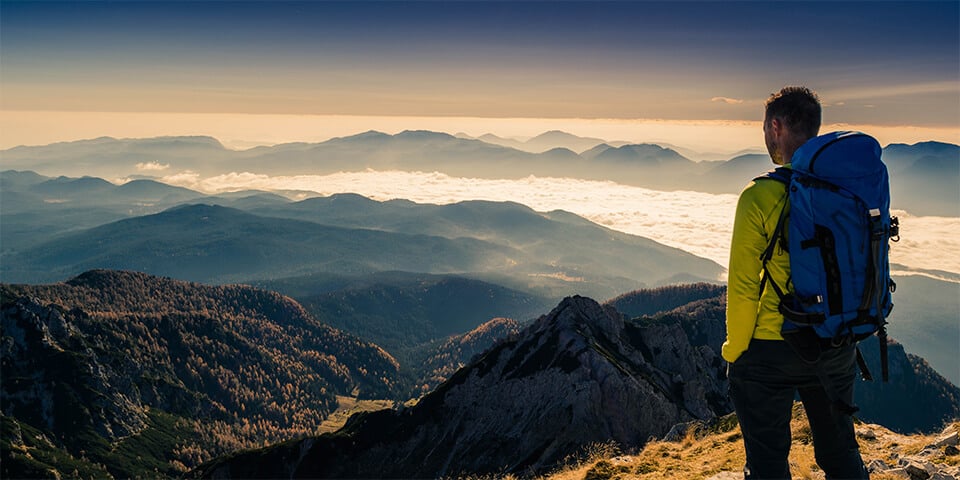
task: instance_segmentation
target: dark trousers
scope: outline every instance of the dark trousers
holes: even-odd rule
[[[752,339],[748,350],[729,367],[730,392],[741,427],[746,453],[745,479],[790,479],[788,459],[791,442],[790,423],[794,398],[798,392],[806,412],[813,439],[816,462],[825,473],[827,479],[869,479],[860,454],[851,416],[842,412],[829,398],[813,367],[801,359],[786,342]],[[819,365],[826,377],[833,383],[835,393],[849,405],[853,405],[853,388],[856,371],[855,346],[826,349],[822,354]]]

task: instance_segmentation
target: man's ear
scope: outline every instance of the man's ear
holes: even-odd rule
[[[769,125],[768,128],[775,139],[783,134],[784,124],[780,118],[776,117],[772,117],[769,121]]]

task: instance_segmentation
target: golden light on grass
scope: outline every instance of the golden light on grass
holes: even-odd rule
[[[715,426],[708,428],[690,428],[680,441],[652,441],[639,452],[624,455],[611,445],[598,449],[576,464],[572,464],[541,478],[545,480],[662,480],[706,480],[722,472],[741,473],[745,460],[741,431],[733,413],[721,419]],[[866,464],[878,458],[888,465],[896,465],[899,458],[917,454],[936,440],[937,435],[901,435],[878,425],[858,423],[856,427],[862,455]],[[826,477],[816,464],[809,426],[802,406],[797,402],[791,424],[793,443],[790,454],[790,468],[794,480],[821,480]],[[946,455],[942,450],[927,460],[935,464],[956,465],[960,462],[960,455]],[[891,473],[873,473],[872,480],[898,480],[903,478]],[[960,430],[960,422],[956,422],[947,429]]]

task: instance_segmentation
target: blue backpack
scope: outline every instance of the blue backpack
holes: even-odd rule
[[[766,265],[778,246],[789,252],[791,273],[788,285],[780,286],[770,279],[770,283],[780,298],[779,310],[784,315],[783,336],[806,360],[815,363],[821,349],[853,344],[876,333],[880,341],[883,381],[888,379],[885,324],[893,306],[891,299],[895,284],[890,277],[888,256],[889,242],[899,240],[898,219],[890,216],[889,174],[881,158],[881,147],[874,138],[859,132],[834,132],[810,139],[793,154],[790,168],[780,167],[759,178],[771,178],[785,184],[789,201],[780,216],[773,237],[761,258],[763,269],[761,295],[768,278]],[[872,379],[858,349],[857,357],[865,380]]]

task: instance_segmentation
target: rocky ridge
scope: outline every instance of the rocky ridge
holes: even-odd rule
[[[639,448],[650,438],[665,435],[676,422],[713,419],[733,409],[726,397],[722,363],[710,346],[691,346],[679,325],[637,326],[627,322],[616,312],[584,297],[570,297],[517,335],[499,343],[410,408],[398,411],[387,410],[353,416],[340,432],[238,455],[203,466],[190,474],[197,477],[236,478],[262,477],[438,477],[465,474],[535,474],[556,468],[567,457],[597,442],[613,441],[627,448]]]

